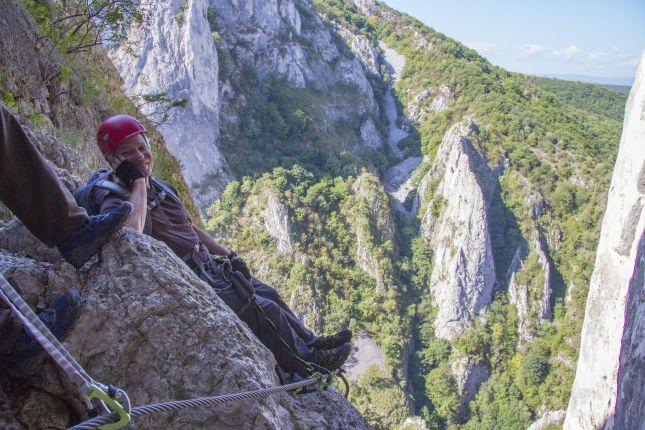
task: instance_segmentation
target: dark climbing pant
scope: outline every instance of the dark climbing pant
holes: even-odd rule
[[[249,327],[258,338],[273,354],[279,366],[287,372],[297,373],[305,377],[308,373],[304,365],[280,342],[280,336],[288,344],[289,348],[305,361],[310,362],[315,360],[315,352],[314,345],[317,338],[310,330],[306,328],[289,308],[275,289],[254,278],[250,282],[255,290],[256,302],[277,328],[277,333],[265,319],[261,312],[257,310],[249,300],[235,288],[229,280],[225,279],[218,267],[213,270],[209,270],[210,279],[202,278],[212,286],[218,295]]]
[[[58,178],[54,171],[27,136],[13,115],[0,103],[0,199],[22,222],[34,236],[49,246],[54,246],[68,237],[71,233],[80,229],[89,220],[86,211],[77,205],[71,193]]]
[[[71,233],[80,229],[89,220],[86,211],[77,205],[71,193],[58,178],[56,174],[28,137],[14,116],[0,103],[0,199],[21,221],[33,235],[48,246],[54,246],[68,237]],[[20,331],[21,324],[5,309],[0,309],[0,355],[11,353],[15,339]]]

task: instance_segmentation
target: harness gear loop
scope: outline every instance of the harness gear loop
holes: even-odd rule
[[[90,386],[91,391],[87,397],[89,399],[97,399],[107,407],[109,413],[116,413],[119,418],[117,422],[101,425],[100,430],[118,430],[126,426],[130,422],[131,418],[130,414],[126,411],[122,405],[118,402],[114,398],[118,392],[124,393],[123,391],[112,386],[108,389],[110,392],[114,392],[114,396],[111,396],[95,384]],[[129,410],[129,398],[126,404]]]

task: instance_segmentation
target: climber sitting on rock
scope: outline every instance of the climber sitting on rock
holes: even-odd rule
[[[167,244],[203,280],[210,284],[221,299],[250,327],[253,332],[274,355],[279,366],[286,371],[306,376],[313,370],[335,370],[341,367],[349,355],[352,332],[347,329],[332,336],[318,337],[305,327],[289,308],[275,289],[252,277],[244,261],[234,253],[217,242],[202,230],[194,226],[187,211],[170,184],[152,176],[154,161],[146,135],[146,129],[132,117],[125,115],[118,115],[107,119],[100,126],[97,133],[98,144],[108,163],[114,171],[103,171],[89,180],[87,187],[101,175],[102,192],[90,193],[99,202],[92,202],[93,207],[99,207],[101,212],[109,212],[128,199],[134,208],[125,226],[147,234]]]

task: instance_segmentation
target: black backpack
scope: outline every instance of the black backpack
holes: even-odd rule
[[[126,188],[112,181],[112,169],[100,168],[90,174],[85,183],[73,191],[73,195],[78,205],[86,209],[88,215],[98,215],[102,204],[109,195],[116,196],[125,200],[129,199],[130,191]],[[156,198],[148,203],[147,207],[148,211],[144,227],[144,234],[150,235],[151,231],[151,224],[149,211],[153,210],[162,201],[168,196],[177,202],[181,204],[181,201],[175,189],[168,183],[157,178],[151,177],[151,183],[159,187],[161,191]]]

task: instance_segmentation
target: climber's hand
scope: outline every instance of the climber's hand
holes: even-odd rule
[[[123,160],[117,167],[114,173],[130,190],[132,188],[133,184],[136,180],[141,178],[145,178],[145,174],[138,166],[131,162],[127,160]]]

